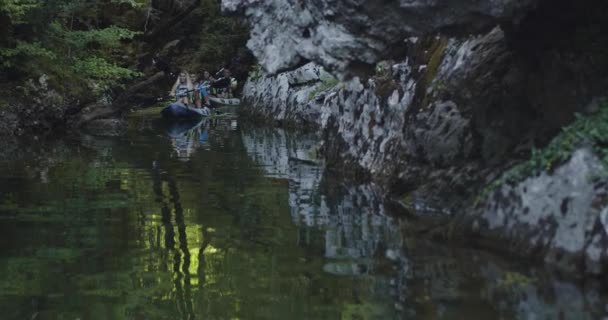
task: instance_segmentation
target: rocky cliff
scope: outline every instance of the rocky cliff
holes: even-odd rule
[[[266,70],[272,73],[291,68],[306,61],[314,61],[328,68],[343,71],[351,70],[367,65],[372,65],[383,58],[392,57],[403,48],[403,42],[407,37],[428,34],[441,30],[453,33],[460,33],[487,30],[500,21],[517,22],[529,11],[535,7],[537,0],[510,1],[473,0],[454,1],[450,0],[407,0],[384,2],[369,0],[346,1],[342,0],[305,1],[287,0],[257,1],[245,0],[223,0],[223,10],[240,12],[248,18],[251,26],[251,39],[248,44]]]
[[[225,1],[224,8],[241,11],[252,23],[250,47],[268,74],[258,73],[249,79],[244,92],[251,113],[283,123],[318,127],[323,133],[323,150],[329,166],[340,171],[373,181],[388,193],[399,197],[407,205],[429,198],[442,207],[439,211],[458,213],[450,222],[459,221],[457,231],[501,244],[507,251],[529,255],[541,252],[545,260],[567,270],[582,270],[599,275],[606,267],[606,232],[599,217],[605,205],[601,180],[589,180],[589,175],[605,177],[602,142],[586,149],[590,139],[576,139],[540,171],[532,171],[516,180],[499,179],[509,168],[530,158],[531,151],[544,146],[579,113],[594,117],[608,88],[606,51],[608,39],[600,30],[607,28],[608,5],[596,0],[583,5],[564,1],[406,1],[384,4],[368,1],[325,1],[321,3],[280,1]],[[343,80],[339,83],[328,81],[324,70],[328,70]],[[271,75],[284,69],[295,68],[309,60],[316,62],[287,72]],[[304,14],[295,14],[288,6],[300,8]],[[380,11],[388,13],[381,18],[373,19]],[[598,130],[582,125],[581,130]],[[533,197],[525,194],[535,189]]]

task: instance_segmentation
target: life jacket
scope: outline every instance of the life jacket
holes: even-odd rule
[[[189,90],[187,84],[178,84],[178,85],[176,88],[176,97],[178,97],[179,98],[188,96],[188,92]]]
[[[199,87],[199,91],[200,91],[202,95],[203,91],[204,90],[205,90],[207,94],[214,95],[218,92],[217,91],[215,87],[213,85],[213,81],[208,80],[204,80]],[[204,87],[205,89],[202,88]]]

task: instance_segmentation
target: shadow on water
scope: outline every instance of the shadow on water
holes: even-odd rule
[[[595,319],[606,315],[605,297],[599,284],[578,285],[564,281],[540,268],[497,258],[483,252],[434,244],[419,239],[410,231],[417,222],[403,217],[383,201],[380,192],[370,185],[344,185],[325,173],[314,152],[318,141],[314,134],[290,133],[274,128],[241,127],[234,119],[165,124],[145,118],[137,119],[126,137],[104,138],[90,136],[66,137],[45,144],[28,145],[13,159],[0,161],[0,305],[4,319],[400,319]]]

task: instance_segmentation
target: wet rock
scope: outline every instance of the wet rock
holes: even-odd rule
[[[322,79],[332,77],[319,66],[311,63],[291,72],[283,73],[275,77],[267,76],[260,71],[255,75],[249,78],[243,89],[243,98],[247,107],[244,111],[251,115],[273,120],[282,124],[303,127],[318,126],[321,111],[316,96],[328,89],[323,83]]]
[[[550,173],[544,172],[538,176],[529,178],[513,186],[505,184],[488,195],[474,213],[472,223],[481,226],[479,232],[484,237],[508,243],[507,247],[511,251],[527,254],[540,253],[546,262],[556,265],[561,269],[573,272],[580,271],[587,273],[600,274],[604,271],[608,256],[608,230],[606,226],[606,217],[608,210],[608,178],[605,173],[606,168],[590,150],[585,148],[576,150],[569,161]]]

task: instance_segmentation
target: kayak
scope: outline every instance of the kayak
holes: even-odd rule
[[[227,98],[211,97],[210,95],[209,100],[210,104],[215,107],[236,106],[240,106],[240,99],[234,98]]]
[[[175,102],[168,105],[161,110],[161,115],[165,118],[195,118],[206,117],[210,115],[208,109],[199,109],[188,106],[180,102]]]

